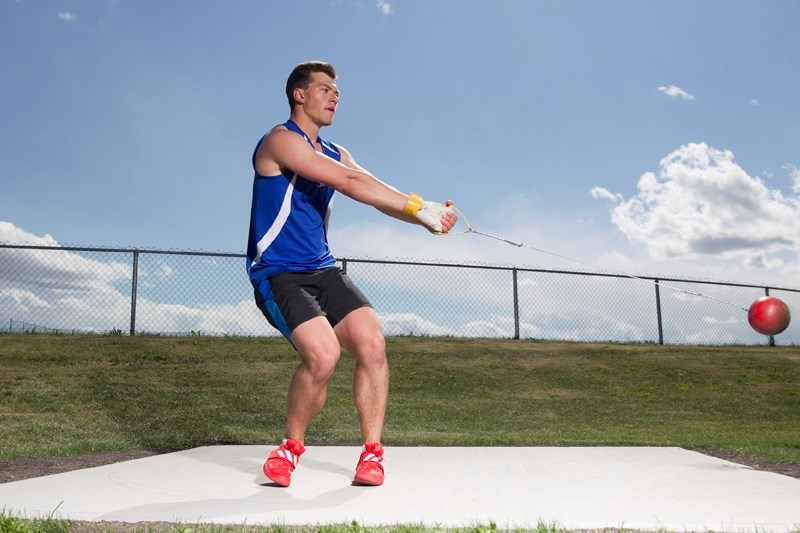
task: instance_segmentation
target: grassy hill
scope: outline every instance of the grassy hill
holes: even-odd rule
[[[387,339],[391,373],[390,399],[383,441],[385,445],[529,446],[533,445],[674,446],[719,450],[789,464],[800,464],[800,347],[716,347],[565,343],[505,340],[400,337]],[[283,435],[285,392],[297,359],[293,349],[280,338],[86,336],[0,334],[0,459],[73,455],[99,451],[146,449],[173,450],[212,444],[275,444]],[[357,444],[359,435],[351,394],[353,362],[345,353],[330,385],[327,405],[308,432],[307,444]]]

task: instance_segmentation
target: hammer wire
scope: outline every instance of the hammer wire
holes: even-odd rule
[[[708,299],[748,312],[748,309],[724,300],[700,293],[691,291],[678,287],[664,284],[659,281],[650,280],[623,272],[614,271],[602,268],[590,263],[556,253],[546,250],[534,247],[521,242],[517,242],[500,236],[474,229],[462,211],[453,205],[449,207],[454,210],[464,222],[466,229],[458,232],[443,234],[441,235],[455,235],[474,234],[500,241],[519,248],[526,248],[562,259],[584,265],[596,270],[641,281],[649,284],[651,283],[664,288],[690,295]]]

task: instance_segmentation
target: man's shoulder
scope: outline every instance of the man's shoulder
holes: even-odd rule
[[[278,124],[269,130],[264,136],[264,139],[273,135],[280,135],[285,133],[289,133],[291,131],[283,124]]]
[[[285,146],[285,143],[293,143],[303,139],[301,139],[284,125],[282,123],[271,128],[262,138],[260,142],[259,152],[270,151],[274,150],[279,146]]]
[[[282,123],[275,126],[262,136],[257,145],[253,158],[253,163],[256,171],[259,175],[266,176],[272,176],[281,173],[280,166],[275,159],[287,149],[287,143],[292,143],[291,132]]]

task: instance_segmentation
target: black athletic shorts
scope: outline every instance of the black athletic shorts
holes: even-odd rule
[[[322,270],[278,273],[260,282],[255,288],[255,298],[258,306],[271,325],[280,331],[291,343],[291,331],[304,322],[319,316],[325,316],[333,327],[352,311],[362,307],[371,305],[365,296],[337,266]]]

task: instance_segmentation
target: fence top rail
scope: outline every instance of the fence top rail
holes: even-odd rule
[[[414,261],[408,260],[391,260],[355,258],[338,258],[339,263],[359,263],[393,265],[422,266],[449,268],[491,270],[542,273],[600,277],[618,278],[640,280],[657,284],[661,282],[673,282],[773,290],[800,293],[800,288],[708,280],[655,276],[634,276],[629,274],[599,271],[589,271],[508,266],[459,263]],[[0,243],[0,249],[55,250],[77,252],[98,252],[167,255],[197,256],[235,258],[246,259],[246,253],[212,252],[180,250],[164,250],[136,248],[62,246]]]
[[[246,254],[242,253],[212,252],[180,250],[162,250],[142,248],[93,247],[73,246],[29,245],[31,244],[10,244],[0,243],[0,248],[38,250],[54,250],[74,252],[97,252],[120,253],[133,253],[163,255],[202,256],[225,257],[246,259]]]
[[[438,263],[404,260],[389,260],[341,258],[340,262],[400,265],[441,267],[450,268],[512,271],[601,277],[607,277],[648,281],[656,284],[660,282],[676,282],[749,288],[777,290],[800,293],[800,288],[793,288],[778,286],[707,280],[658,276],[634,276],[622,273],[582,270],[549,269],[543,268],[469,264],[436,262]]]

